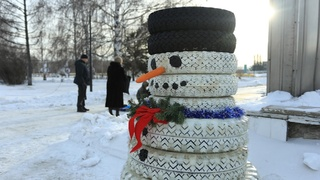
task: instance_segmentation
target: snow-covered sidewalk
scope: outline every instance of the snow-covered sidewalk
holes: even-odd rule
[[[128,150],[127,146],[128,138],[126,113],[121,111],[121,117],[114,117],[108,114],[104,106],[105,92],[105,80],[94,80],[94,92],[88,92],[87,106],[91,110],[87,113],[75,113],[76,89],[70,78],[61,83],[58,79],[49,78],[47,82],[35,78],[34,86],[21,85],[15,87],[0,85],[1,96],[0,105],[0,179],[20,180],[25,179],[69,179],[98,180],[103,179],[118,180],[123,166],[127,158]],[[249,160],[258,170],[263,180],[317,180],[320,176],[320,171],[316,169],[319,163],[320,145],[320,140],[290,139],[286,143],[261,136],[249,129]],[[242,79],[239,83],[239,89],[236,98],[239,105],[247,109],[256,107],[267,102],[262,97],[265,93],[265,77]],[[130,95],[125,95],[125,100],[134,99],[136,91],[141,85],[131,82]],[[273,100],[269,98],[268,103],[277,102],[276,96]]]

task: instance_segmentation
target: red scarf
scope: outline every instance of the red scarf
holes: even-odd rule
[[[132,149],[130,152],[131,153],[137,150],[142,146],[141,139],[141,134],[143,130],[148,124],[149,122],[153,120],[154,123],[158,123],[167,124],[168,122],[164,120],[158,120],[155,116],[155,114],[160,112],[162,110],[159,108],[150,108],[144,105],[142,105],[137,109],[135,114],[134,115],[129,121],[129,127],[130,141],[132,138],[134,133],[138,142],[137,143]],[[134,123],[136,118],[137,118],[140,117],[139,121],[135,124]]]

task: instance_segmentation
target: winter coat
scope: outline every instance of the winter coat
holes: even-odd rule
[[[125,86],[126,76],[123,67],[121,67],[120,63],[116,62],[111,62],[109,68],[108,66],[107,75],[107,95],[106,100],[105,107],[114,108],[122,108],[124,105],[123,100],[124,84]]]
[[[136,96],[139,102],[140,102],[145,98],[150,96],[150,93],[148,89],[147,90],[147,86],[150,84],[147,82],[143,82],[141,86],[137,92]]]
[[[76,74],[74,79],[74,83],[78,85],[89,85],[90,81],[88,69],[84,61],[80,59],[75,62],[75,70]]]

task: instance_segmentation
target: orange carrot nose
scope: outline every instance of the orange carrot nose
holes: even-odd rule
[[[142,75],[136,79],[136,82],[139,83],[146,81],[152,78],[162,74],[165,72],[165,68],[161,66],[162,67],[159,67],[153,70],[148,72],[148,73]]]

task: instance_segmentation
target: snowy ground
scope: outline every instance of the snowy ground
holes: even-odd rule
[[[105,94],[105,80],[94,80],[93,92],[88,92],[87,108],[90,108],[90,113],[76,113],[76,104],[77,88],[72,82],[72,78],[66,78],[63,82],[58,78],[48,78],[46,82],[39,77],[34,77],[32,86],[21,85],[17,86],[10,86],[0,85],[0,180],[19,180],[24,179],[41,180],[45,179],[78,180],[118,180],[123,166],[127,158],[128,150],[127,146],[128,138],[126,113],[122,112],[120,117],[114,117],[109,114],[104,106]],[[258,135],[249,129],[249,160],[258,170],[262,180],[320,180],[320,140],[290,139],[286,142],[271,139]],[[266,96],[266,78],[264,74],[253,78],[242,78],[239,82],[238,92],[235,96],[238,105],[246,110],[256,110],[269,104],[293,106],[305,105],[320,107],[320,90],[306,93],[298,98],[294,98],[288,93],[279,91],[271,93]],[[132,82],[130,86],[130,95],[125,94],[125,101],[135,97],[136,92],[140,85]]]

